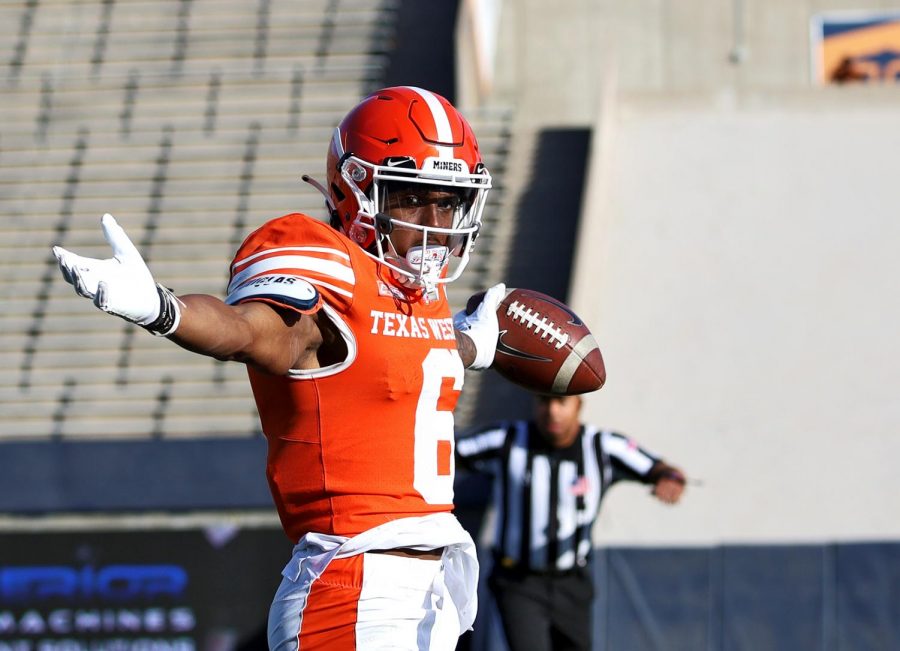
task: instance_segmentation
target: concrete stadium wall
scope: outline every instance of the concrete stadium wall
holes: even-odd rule
[[[892,89],[847,91],[636,97],[611,102],[593,142],[595,154],[582,221],[572,303],[598,335],[608,366],[608,385],[588,402],[589,419],[622,430],[684,467],[704,485],[691,487],[682,506],[664,509],[632,486],[613,490],[596,533],[603,542],[688,543],[900,539],[897,497],[900,487],[894,460],[900,453],[900,407],[895,392],[900,383],[900,340],[897,336],[900,223],[896,195],[896,153],[900,148],[900,93]]]
[[[539,0],[497,0],[502,3],[493,80],[493,98],[517,107],[521,120],[531,123],[562,124],[592,124],[606,78],[614,72],[621,90],[628,92],[697,92],[724,88],[781,90],[807,87],[811,84],[810,19],[823,12],[862,10],[898,10],[897,0],[727,0],[719,3],[706,0],[632,0],[624,3],[613,0],[560,0],[550,3]]]
[[[597,423],[622,430],[687,469],[702,485],[692,485],[682,506],[664,509],[636,486],[617,487],[606,504],[596,534],[598,544],[711,544],[900,539],[900,481],[892,466],[899,450],[900,408],[894,394],[900,383],[900,341],[895,333],[900,306],[894,297],[900,268],[895,251],[900,240],[894,173],[900,135],[900,93],[892,87],[817,89],[811,81],[809,21],[816,12],[898,8],[892,1],[769,0],[612,2],[607,0],[503,1],[492,98],[517,106],[517,128],[537,130],[560,125],[591,126],[594,136],[570,300],[596,331],[608,363],[609,384],[587,402],[586,415]]]

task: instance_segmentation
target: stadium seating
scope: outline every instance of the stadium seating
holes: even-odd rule
[[[334,126],[361,95],[379,85],[395,23],[396,3],[389,0],[310,0],[303,3],[229,0],[113,0],[73,3],[62,0],[0,0],[0,45],[5,53],[0,129],[0,266],[2,273],[0,335],[0,437],[7,440],[50,437],[144,437],[249,436],[259,431],[258,421],[243,367],[197,356],[100,313],[72,292],[59,275],[49,247],[56,243],[86,255],[107,257],[98,219],[105,212],[113,213],[144,253],[159,280],[179,292],[223,294],[229,260],[245,234],[269,218],[295,210],[321,216],[322,198],[300,181],[302,172],[322,179],[327,142]],[[455,305],[494,279],[492,221],[500,200],[510,117],[508,111],[493,109],[469,114],[499,186],[486,213],[489,221],[467,278],[452,290]]]

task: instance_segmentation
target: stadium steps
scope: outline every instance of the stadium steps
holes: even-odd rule
[[[146,254],[159,280],[183,293],[224,294],[228,265],[240,239],[265,220],[291,211],[323,216],[322,197],[298,178],[304,172],[323,179],[324,155],[334,125],[362,94],[377,86],[397,3],[383,0],[342,0],[337,14],[328,0],[312,0],[301,5],[272,0],[266,29],[260,28],[257,5],[233,0],[195,0],[187,4],[117,0],[106,15],[101,2],[0,2],[0,46],[7,53],[6,84],[0,118],[0,272],[6,281],[0,288],[0,411],[0,438],[253,435],[259,427],[244,367],[198,356],[97,311],[62,281],[48,247],[57,243],[84,255],[109,256],[98,225],[101,213],[112,212]],[[510,112],[498,108],[469,114],[496,185],[485,213],[485,228],[467,273],[449,291],[455,308],[492,281],[496,215],[505,194],[502,181],[509,140]],[[176,33],[179,6],[190,4],[190,28]],[[247,50],[263,34],[265,57]],[[171,55],[180,37],[185,39],[176,70]],[[32,12],[30,34],[21,30],[26,12]],[[97,42],[106,38],[98,61]]]
[[[244,367],[193,355],[125,323],[110,319],[73,294],[54,270],[48,247],[55,242],[87,254],[109,256],[98,227],[101,212],[111,211],[165,271],[157,274],[187,290],[222,294],[236,239],[265,219],[294,210],[321,212],[322,199],[298,180],[302,171],[320,175],[330,131],[348,107],[375,84],[384,64],[383,56],[369,50],[369,41],[384,41],[392,22],[391,2],[343,1],[339,15],[325,15],[328,2],[272,3],[263,57],[239,48],[258,46],[256,4],[228,1],[190,3],[190,27],[176,71],[171,54],[179,36],[172,28],[180,4],[117,1],[107,18],[110,31],[101,64],[90,58],[103,19],[101,3],[0,3],[0,46],[24,53],[15,69],[8,65],[0,134],[0,237],[3,313],[0,317],[0,407],[4,414],[0,435],[9,438],[252,435],[259,427]],[[30,41],[23,47],[20,26],[25,12],[32,13]]]

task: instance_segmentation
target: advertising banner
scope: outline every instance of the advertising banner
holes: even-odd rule
[[[265,631],[268,608],[281,577],[280,571],[291,555],[291,544],[279,528],[239,529],[228,525],[202,529],[92,532],[30,533],[0,533],[0,651],[221,651],[266,649]]]

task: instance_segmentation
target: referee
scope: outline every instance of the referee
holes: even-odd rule
[[[581,396],[535,396],[533,421],[510,421],[476,430],[456,441],[457,459],[462,468],[492,475],[497,527],[494,538],[494,564],[488,582],[496,600],[510,651],[533,651],[592,648],[590,614],[594,590],[587,567],[592,547],[591,528],[599,512],[601,500],[611,485],[623,479],[653,485],[652,495],[671,505],[679,501],[686,481],[682,471],[643,449],[623,435],[580,422]]]

